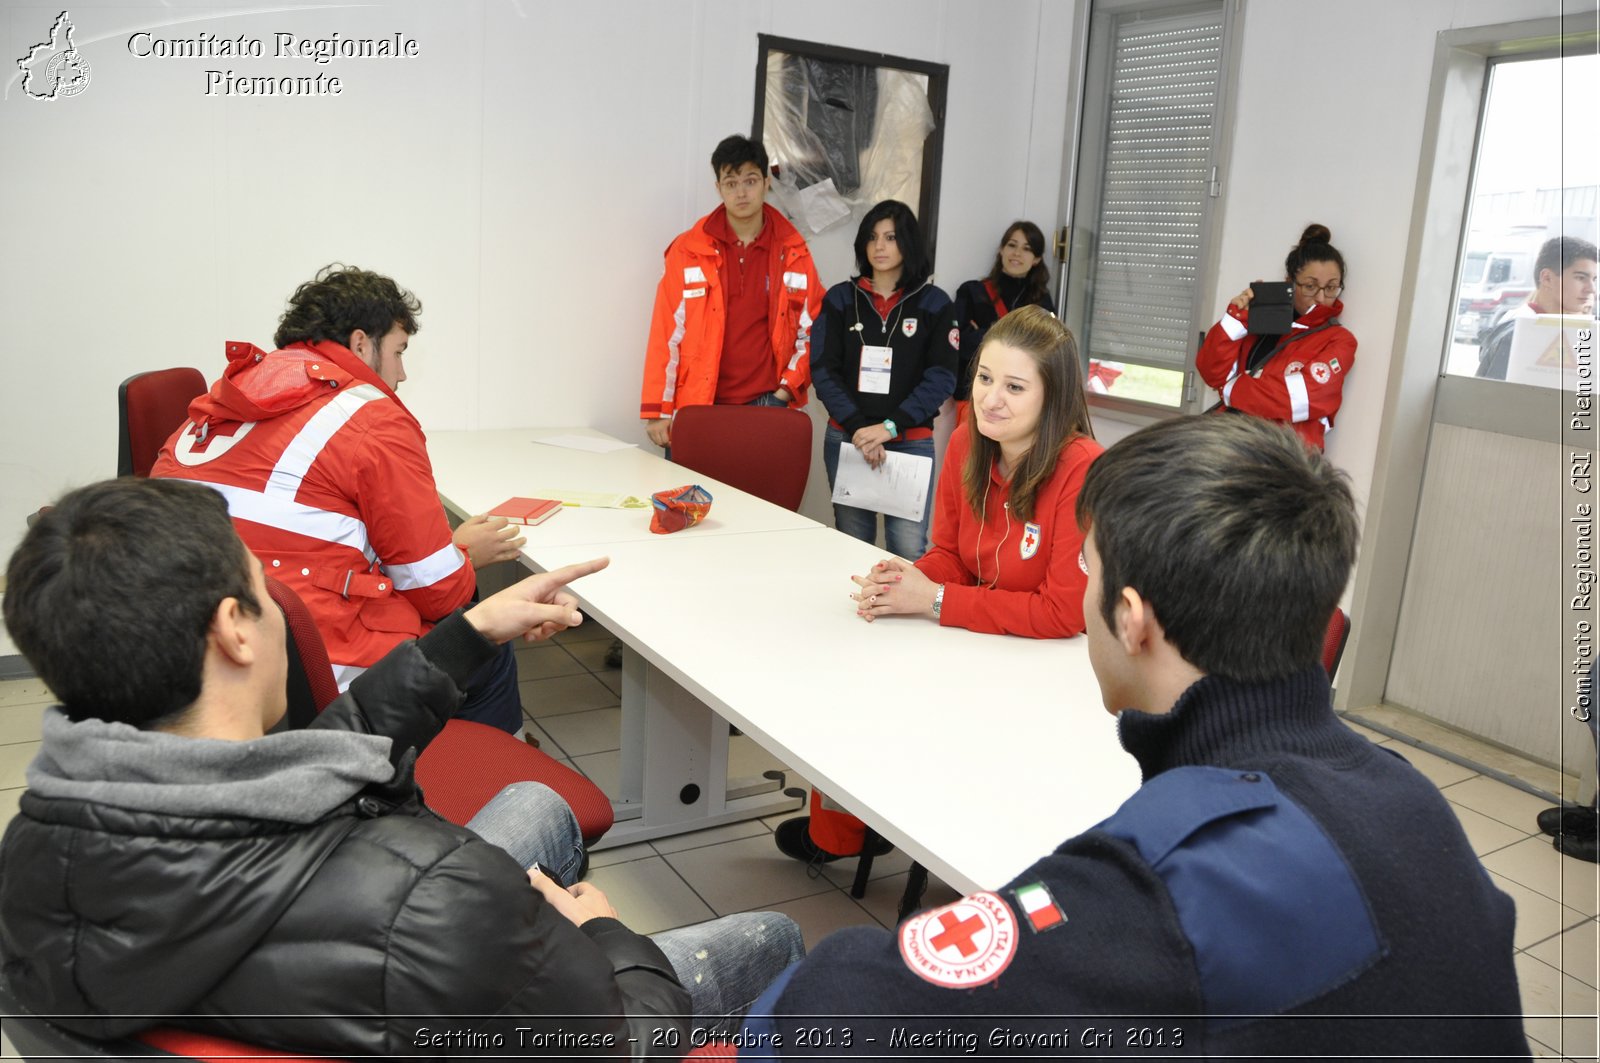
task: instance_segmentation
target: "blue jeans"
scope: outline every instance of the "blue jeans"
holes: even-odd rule
[[[466,696],[455,717],[492,726],[516,735],[520,734],[525,724],[519,690],[514,645],[510,642],[500,645],[496,656],[482,666],[469,679],[465,690]]]
[[[651,935],[669,959],[680,982],[690,993],[694,1027],[715,1036],[737,1032],[744,1014],[773,980],[787,967],[805,956],[801,930],[788,916],[773,912],[746,912]]]
[[[695,1024],[713,1035],[734,1033],[748,1008],[781,971],[805,956],[801,931],[789,917],[772,911],[735,914],[650,936],[667,956],[682,985],[689,991]],[[525,869],[537,862],[546,874],[565,887],[574,884],[585,853],[576,818],[564,800],[545,785],[532,781],[508,785],[467,823],[467,828],[505,851]]]
[[[921,522],[883,515],[885,543],[889,551],[907,560],[915,561],[927,552],[933,505],[934,482],[932,464],[934,444],[931,438],[886,444],[886,449],[895,452],[924,456],[930,459],[927,501]],[[839,531],[868,543],[876,542],[878,530],[877,512],[834,503],[835,527]],[[823,456],[830,489],[834,487],[840,458],[840,447],[850,445],[844,431],[830,424],[826,430]]]
[[[548,876],[564,886],[575,884],[583,860],[584,850],[581,832],[570,806],[553,790],[541,783],[527,781],[508,785],[472,817],[465,827],[484,840],[503,849],[525,869],[537,863]]]

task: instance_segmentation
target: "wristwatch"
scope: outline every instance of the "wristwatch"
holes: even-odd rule
[[[886,419],[882,422],[882,426],[889,432],[891,438],[898,436],[899,432],[896,423],[891,419]]]
[[[945,590],[945,585],[941,584],[937,588],[933,603],[932,610],[934,617],[937,618],[941,615],[942,606]]]

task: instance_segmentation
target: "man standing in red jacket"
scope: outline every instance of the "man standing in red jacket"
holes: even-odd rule
[[[306,602],[323,636],[341,689],[401,642],[420,636],[475,595],[477,567],[516,557],[523,541],[502,518],[471,517],[452,534],[438,497],[420,425],[395,392],[406,376],[402,360],[422,304],[390,278],[352,267],[329,265],[293,293],[268,353],[249,343],[229,342],[225,375],[189,407],[189,421],[166,442],[150,475],[203,482],[225,496],[237,531],[271,576],[287,584]],[[508,644],[472,677],[459,716],[518,733],[523,725],[514,654]]]
[[[824,295],[807,244],[792,224],[765,201],[771,184],[768,154],[760,141],[734,134],[719,142],[710,160],[721,205],[669,244],[653,310],[643,375],[640,414],[651,442],[671,457],[670,438],[673,413],[684,406],[717,404],[803,407],[810,384],[809,333]],[[622,642],[615,640],[606,657],[608,667],[621,667]]]
[[[809,333],[823,294],[805,239],[765,198],[770,188],[769,157],[760,142],[735,134],[719,143],[710,160],[722,205],[675,239],[666,251],[664,273],[657,291],[645,361],[640,413],[652,443],[670,449],[671,418],[679,407],[709,404],[747,404],[800,407],[805,404],[810,381]]]

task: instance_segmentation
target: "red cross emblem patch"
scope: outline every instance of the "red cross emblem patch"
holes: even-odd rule
[[[1314,380],[1319,384],[1326,384],[1331,377],[1331,371],[1329,366],[1322,362],[1313,362],[1310,367],[1311,374]]]
[[[907,318],[902,323],[902,332],[908,338],[913,337],[917,331],[918,321],[916,318]]]
[[[236,444],[243,440],[259,422],[246,422],[234,426],[229,433],[213,432],[209,424],[197,426],[191,421],[186,423],[185,429],[174,442],[174,458],[185,467],[195,467],[214,460],[224,455]]]
[[[1041,529],[1039,524],[1035,522],[1026,522],[1020,545],[1020,555],[1022,560],[1028,560],[1035,556],[1039,548],[1041,536]]]
[[[1018,926],[1010,907],[993,892],[979,892],[937,909],[915,915],[901,926],[898,937],[901,955],[908,968],[929,983],[950,988],[971,988],[996,980],[1014,958],[1018,942]]]

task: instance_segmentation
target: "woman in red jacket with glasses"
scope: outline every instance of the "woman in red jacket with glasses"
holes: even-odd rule
[[[1286,335],[1261,335],[1248,332],[1249,308],[1255,292],[1249,287],[1236,296],[1219,322],[1210,329],[1197,357],[1196,368],[1207,384],[1220,392],[1222,409],[1251,414],[1291,426],[1304,441],[1321,450],[1342,401],[1342,387],[1354,364],[1357,340],[1340,322],[1345,274],[1344,258],[1331,243],[1330,229],[1315,223],[1308,226],[1285,261],[1286,278],[1293,286],[1294,322]]]

